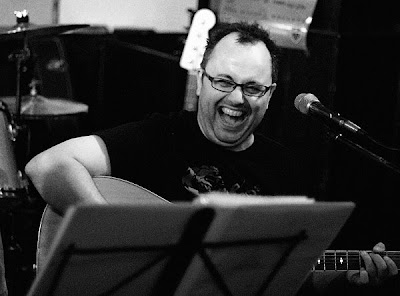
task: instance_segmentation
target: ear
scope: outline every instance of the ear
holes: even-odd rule
[[[196,91],[196,95],[199,96],[200,94],[201,89],[203,84],[203,70],[201,69],[197,71],[196,70],[197,86]]]
[[[275,84],[277,83],[273,83],[271,86],[267,99],[267,109],[269,105],[269,103],[270,101],[274,91],[275,91],[277,85]]]
[[[273,93],[275,90],[277,86],[277,85],[278,84],[274,83],[271,85],[270,92],[269,96],[271,97],[273,94]]]

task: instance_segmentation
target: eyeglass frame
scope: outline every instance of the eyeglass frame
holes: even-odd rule
[[[205,69],[201,69],[202,73],[203,74],[210,80],[211,84],[212,87],[217,90],[222,92],[229,93],[233,92],[238,86],[241,88],[243,95],[260,98],[261,97],[265,95],[271,88],[274,84],[273,82],[270,86],[264,86],[266,85],[248,83],[240,84],[235,82],[234,80],[215,77],[214,77],[208,74]],[[214,80],[217,79],[224,80],[233,84],[233,88],[230,91],[224,90],[219,89],[214,86]],[[250,94],[246,93],[245,87],[249,85],[254,85],[264,87],[265,89],[262,94],[258,95]]]

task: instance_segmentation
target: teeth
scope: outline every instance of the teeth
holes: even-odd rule
[[[222,112],[230,116],[234,117],[238,117],[242,115],[242,111],[235,111],[226,107],[223,107],[222,110]]]

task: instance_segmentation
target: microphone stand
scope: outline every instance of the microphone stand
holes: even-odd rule
[[[388,161],[382,157],[376,154],[364,147],[346,138],[340,133],[335,133],[330,130],[328,130],[328,135],[334,140],[344,144],[358,152],[373,160],[396,173],[400,176],[400,168],[394,164]]]

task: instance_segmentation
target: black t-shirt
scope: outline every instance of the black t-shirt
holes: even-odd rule
[[[194,112],[181,111],[167,115],[155,114],[143,121],[130,123],[114,128],[96,133],[104,140],[110,157],[112,176],[124,179],[137,184],[171,201],[190,200],[199,193],[211,191],[223,191],[227,192],[263,195],[275,195],[296,193],[293,187],[293,171],[294,163],[287,150],[280,144],[259,134],[255,133],[255,142],[248,149],[238,152],[230,151],[207,140],[200,129]]]

